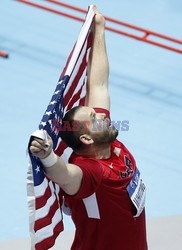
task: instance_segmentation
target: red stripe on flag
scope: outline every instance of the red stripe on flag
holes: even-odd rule
[[[67,106],[68,102],[73,94],[74,91],[87,65],[87,60],[86,62],[87,57],[87,53],[89,48],[91,48],[92,42],[92,37],[93,39],[92,33],[89,33],[87,40],[87,46],[85,50],[84,56],[82,60],[82,62],[79,68],[75,78],[74,79],[71,85],[67,94],[65,95],[64,100],[64,104],[65,108]],[[77,63],[75,65],[76,67],[76,65],[78,62],[80,58],[82,52],[84,48],[85,42],[82,47],[81,51],[77,60]],[[75,67],[74,69],[72,73],[72,75],[75,70]],[[71,79],[71,76],[70,77]]]
[[[85,69],[86,61],[86,52],[82,60],[82,62],[74,79],[73,78],[73,83],[71,85],[69,90],[64,98],[64,106],[67,106],[68,103],[73,94],[74,91]]]
[[[84,97],[80,99],[79,104],[80,106],[84,106],[85,102],[85,98],[87,97]]]
[[[75,103],[79,100],[80,96],[81,93],[83,88],[84,84],[83,84],[77,93],[74,95],[69,103],[67,108],[68,110],[72,108],[74,104]]]
[[[34,228],[35,232],[41,229],[42,228],[47,226],[51,224],[52,223],[52,219],[55,213],[59,207],[58,202],[56,199],[55,201],[52,206],[51,206],[48,214],[44,217],[35,221]]]
[[[61,156],[66,148],[67,148],[67,145],[63,142],[65,141],[61,141],[58,147],[55,151],[55,153],[59,156]]]
[[[49,186],[48,186],[44,194],[43,195],[43,196],[36,198],[36,209],[39,209],[45,205],[47,201],[51,196],[52,194]]]

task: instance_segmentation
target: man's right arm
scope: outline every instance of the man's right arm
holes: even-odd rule
[[[44,168],[44,170],[47,176],[61,187],[67,194],[72,195],[76,194],[78,192],[81,185],[82,177],[83,177],[83,173],[80,167],[76,165],[72,164],[67,164],[59,157],[54,153],[52,149],[52,145],[53,145],[51,137],[47,134],[48,140],[50,146],[49,146],[48,150],[45,150],[45,143],[44,141],[39,139],[35,139],[31,142],[30,149],[31,153],[35,156],[39,158],[43,164]]]

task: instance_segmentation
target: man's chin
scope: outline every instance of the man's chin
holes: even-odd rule
[[[102,134],[102,136],[95,141],[96,143],[96,144],[100,145],[105,143],[106,144],[110,144],[114,142],[118,135],[118,131],[115,127],[114,130],[107,131],[107,133]]]
[[[117,137],[119,133],[117,129],[115,127],[113,131],[112,129],[112,134],[110,136],[110,143],[113,143],[114,141]]]

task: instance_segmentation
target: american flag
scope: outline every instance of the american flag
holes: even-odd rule
[[[53,123],[54,120],[61,120],[65,113],[66,112],[73,107],[79,105],[83,105],[86,94],[87,70],[87,64],[92,43],[92,35],[90,29],[94,17],[93,6],[90,6],[84,23],[82,27],[77,41],[68,59],[65,67],[61,75],[52,98],[40,123],[39,128],[46,130],[53,140],[53,148],[55,153],[67,160],[70,150],[58,136],[59,131],[53,128],[54,124]],[[62,191],[59,186],[46,177],[42,169],[40,160],[29,152],[30,161],[28,169],[27,182],[28,204],[31,241],[31,250],[43,250],[51,248],[55,243],[56,238],[63,229],[62,202],[63,198],[62,195]]]

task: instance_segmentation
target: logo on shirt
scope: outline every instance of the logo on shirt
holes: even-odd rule
[[[132,175],[134,171],[133,171],[132,167],[132,163],[130,159],[125,155],[124,156],[124,160],[126,167],[126,171],[124,172],[125,171],[120,171],[120,177],[123,179],[128,177]]]

